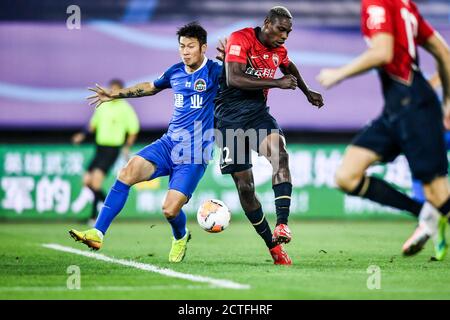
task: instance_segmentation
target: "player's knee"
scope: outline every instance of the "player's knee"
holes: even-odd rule
[[[132,185],[136,183],[137,179],[138,169],[131,163],[129,163],[119,171],[118,179],[122,182],[131,186]]]
[[[174,208],[174,206],[169,205],[165,203],[164,203],[162,207],[162,211],[166,219],[172,219],[176,217],[179,213],[180,210],[176,208]]]
[[[250,181],[239,181],[237,185],[239,194],[241,195],[241,198],[250,199],[254,197],[255,191],[254,183]]]
[[[345,170],[341,167],[336,171],[335,176],[335,182],[338,187],[345,192],[351,192],[357,187],[363,176],[358,174],[354,172],[350,172]]]

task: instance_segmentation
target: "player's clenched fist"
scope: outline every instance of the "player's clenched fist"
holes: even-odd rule
[[[315,91],[311,90],[309,90],[306,96],[308,100],[312,105],[317,107],[320,108],[324,105],[323,98],[321,94]]]
[[[340,73],[339,69],[322,69],[316,79],[320,84],[326,88],[330,88],[335,85],[342,81],[341,73]]]
[[[297,87],[297,78],[291,74],[287,74],[289,75],[286,75],[281,78],[277,79],[278,83],[278,87],[282,89],[294,89],[294,91]]]

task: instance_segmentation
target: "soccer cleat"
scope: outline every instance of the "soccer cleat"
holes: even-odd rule
[[[176,263],[181,262],[184,258],[186,253],[187,247],[187,242],[191,239],[191,235],[189,230],[186,229],[186,233],[184,237],[180,239],[176,240],[174,237],[172,241],[172,246],[169,255],[169,262],[173,262]]]
[[[440,261],[444,259],[447,253],[448,249],[448,245],[446,241],[446,237],[445,235],[447,227],[447,218],[442,216],[441,216],[438,223],[438,231],[435,236],[433,236],[434,247],[435,253],[434,259],[438,261]]]
[[[286,243],[286,244],[290,242],[292,238],[290,229],[289,228],[286,224],[280,224],[275,227],[273,235],[273,242],[278,243],[276,244]]]
[[[292,265],[292,261],[287,253],[281,244],[277,244],[274,248],[270,249],[270,253],[274,261],[274,264],[279,265]]]
[[[413,234],[405,243],[402,250],[405,256],[409,256],[414,255],[421,251],[430,237],[434,237],[432,238],[435,239],[438,233],[438,226],[440,217],[440,213],[429,203],[425,202],[423,206],[419,215],[419,222],[418,226]]]
[[[84,231],[78,231],[72,228],[69,232],[70,236],[76,240],[77,241],[79,241],[83,243],[93,250],[98,250],[102,247],[103,239],[103,234],[98,230],[94,228]]]
[[[411,256],[416,254],[422,250],[425,244],[428,240],[430,237],[423,226],[419,225],[416,229],[412,236],[405,242],[402,249],[403,253],[403,255],[407,256]]]

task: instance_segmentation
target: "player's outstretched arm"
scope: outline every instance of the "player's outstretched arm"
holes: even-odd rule
[[[319,93],[309,88],[306,83],[303,79],[296,65],[295,65],[291,60],[287,66],[287,67],[280,65],[280,69],[282,73],[286,75],[291,74],[295,76],[297,80],[297,85],[307,98],[310,103],[315,106],[319,108],[320,108],[324,105],[322,95]]]
[[[297,89],[297,79],[292,74],[286,75],[281,78],[277,79],[266,78],[259,78],[246,74],[246,65],[241,63],[235,62],[226,62],[226,79],[228,87],[235,87],[240,89],[249,90],[257,90],[274,88],[289,89]]]
[[[427,39],[423,46],[434,58],[436,62],[440,80],[442,86],[443,92],[444,102],[445,106],[450,107],[450,50],[448,45],[444,39],[440,36],[438,32],[435,32],[432,36]]]
[[[434,58],[436,60],[440,81],[442,86],[444,102],[444,124],[447,130],[450,130],[450,50],[448,45],[444,39],[440,36],[438,32],[435,32],[432,36],[427,39],[423,46]]]
[[[111,90],[104,88],[97,84],[95,88],[87,88],[91,91],[96,93],[86,98],[90,101],[89,105],[95,105],[96,108],[104,102],[110,101],[115,99],[126,98],[134,98],[153,95],[161,91],[163,89],[156,88],[152,82],[144,82],[130,87],[117,90]]]
[[[389,63],[392,61],[394,53],[394,38],[390,33],[380,32],[371,37],[371,47],[348,64],[339,68],[331,69],[322,69],[316,79],[326,88],[329,88],[350,77],[360,74],[369,70]]]

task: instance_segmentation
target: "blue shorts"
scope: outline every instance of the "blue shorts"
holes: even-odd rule
[[[174,163],[171,156],[172,151],[174,144],[167,135],[163,135],[162,137],[151,144],[145,147],[135,154],[151,162],[156,166],[156,170],[149,179],[150,180],[163,176],[169,176],[169,189],[177,190],[185,195],[189,199],[197,186],[205,171],[208,164],[178,163]]]

